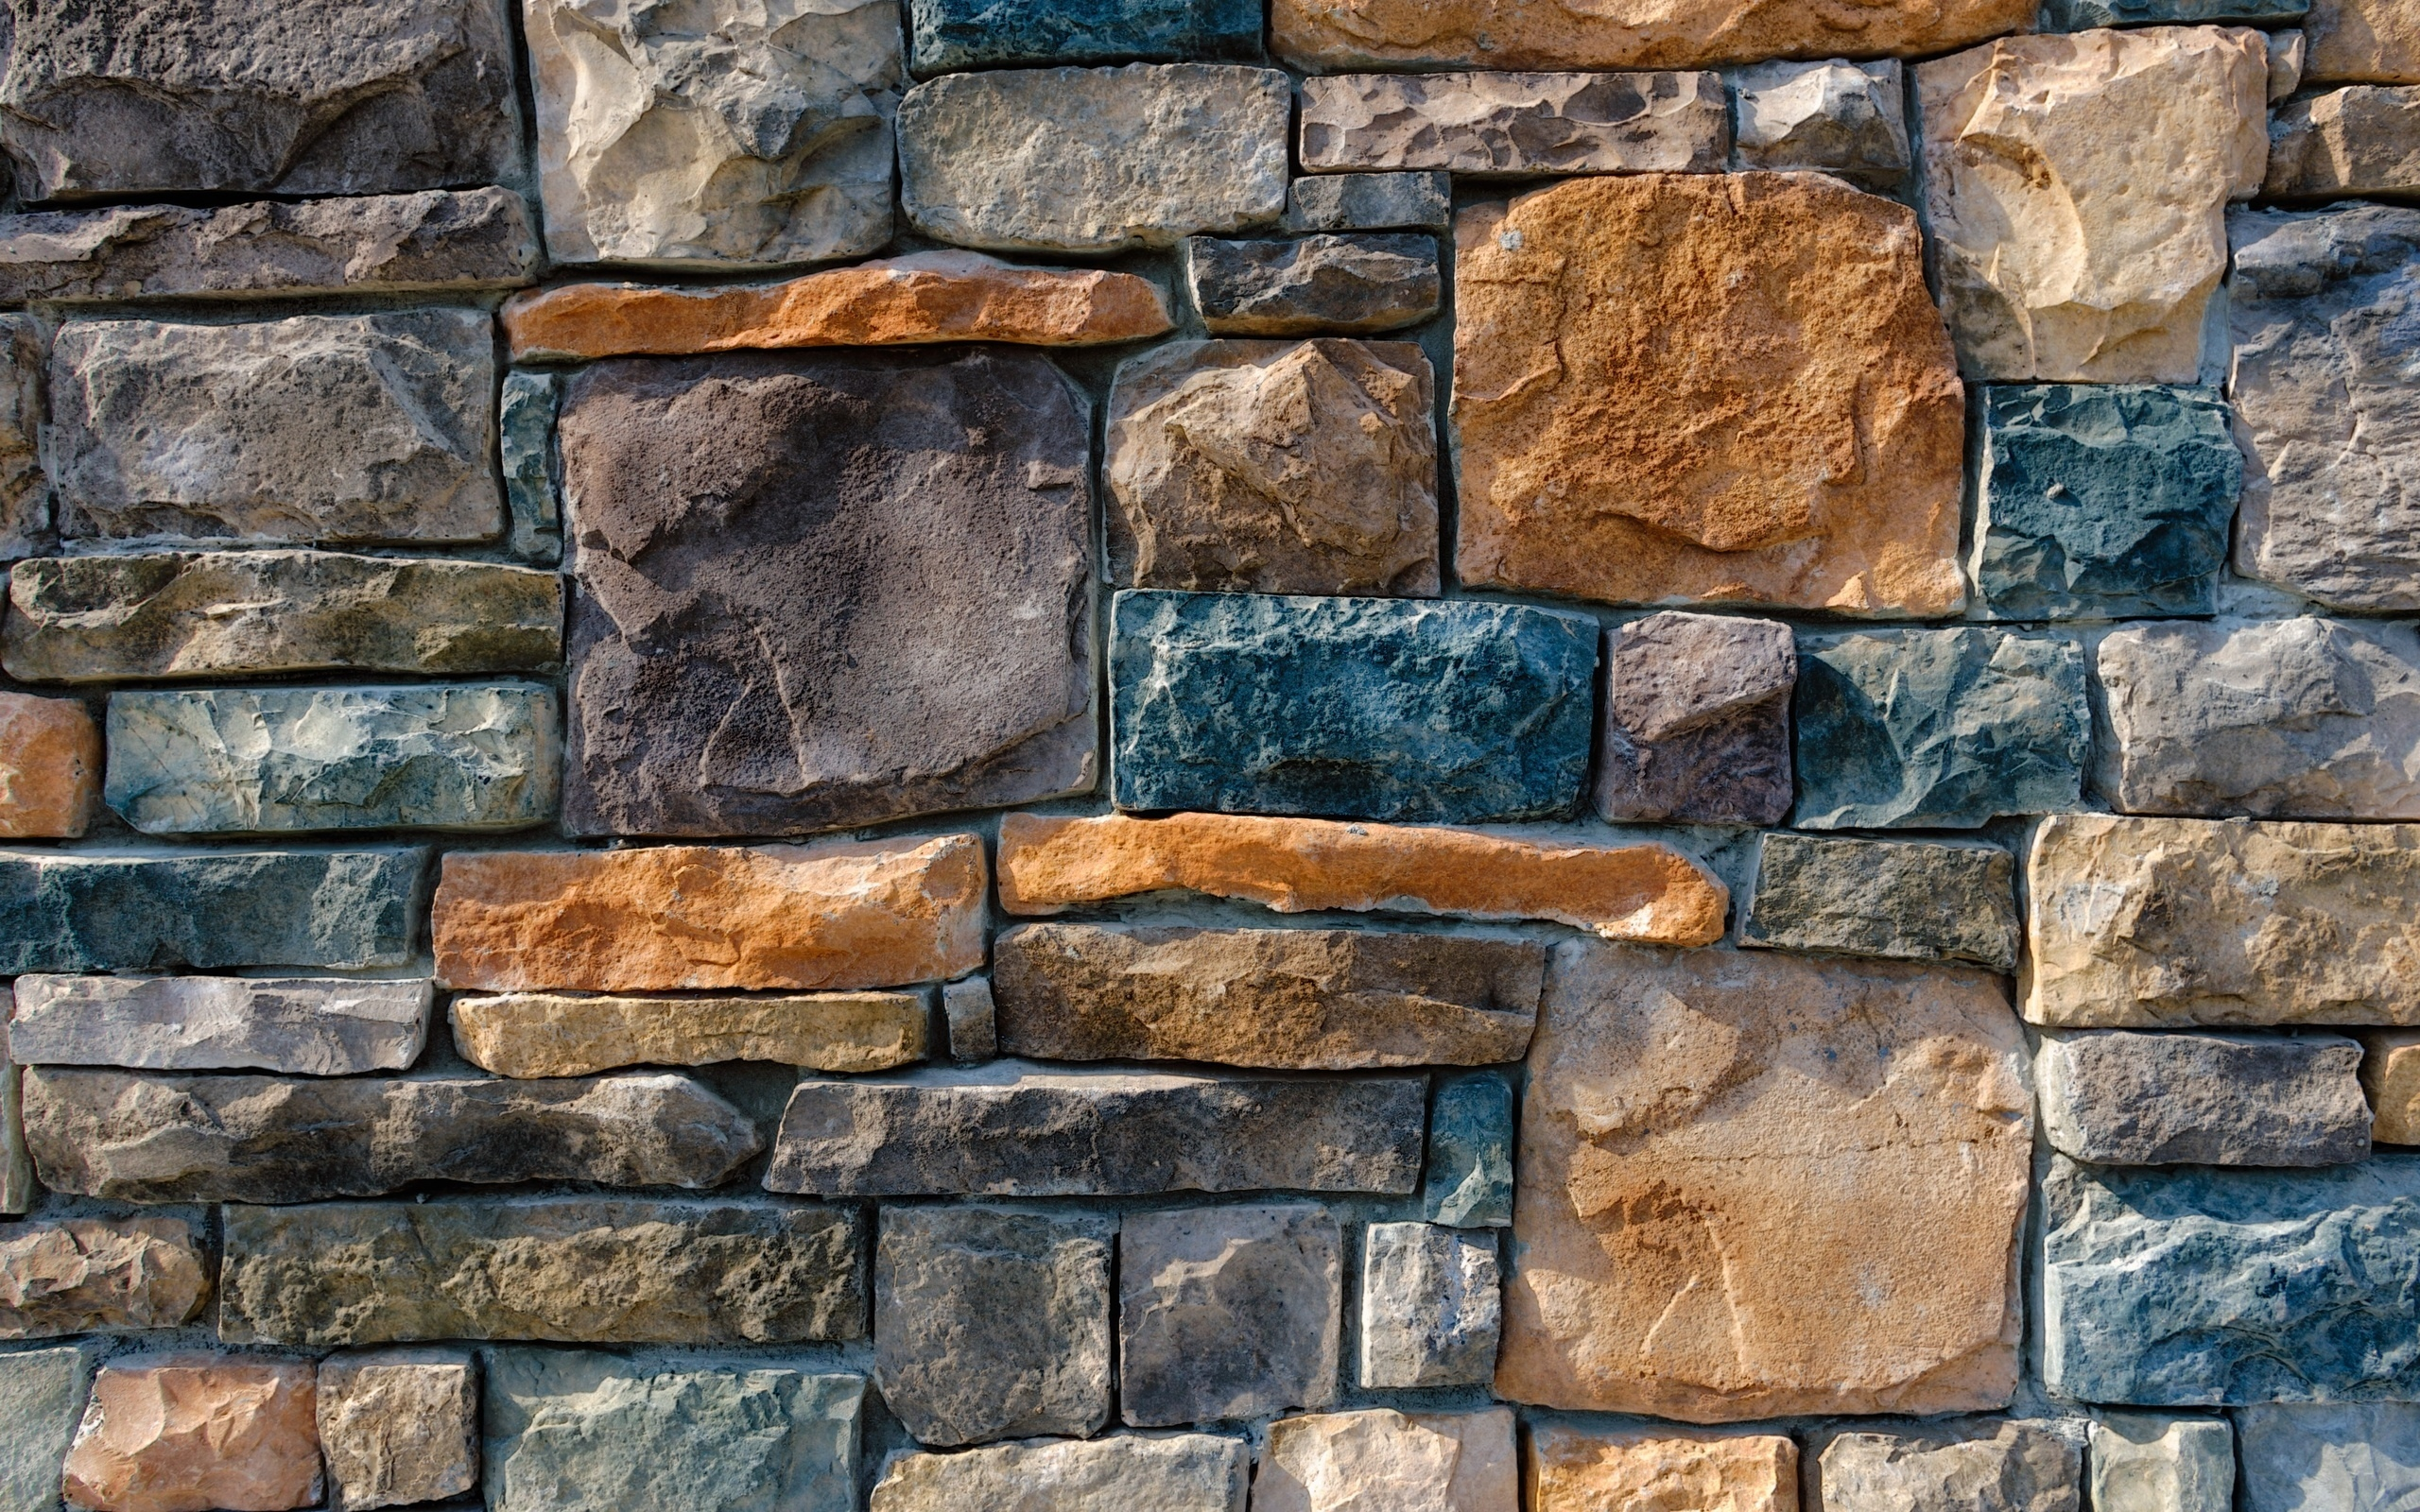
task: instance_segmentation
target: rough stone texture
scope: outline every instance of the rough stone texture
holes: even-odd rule
[[[29,1211],[38,1199],[39,1189],[35,1181],[30,1158],[25,1146],[22,1128],[20,1068],[8,1058],[4,1036],[0,1036],[0,1216],[14,1216]]]
[[[1115,580],[1141,587],[1276,593],[1399,593],[1434,596],[1440,585],[1433,373],[1426,356],[1412,344],[1324,339],[1305,342],[1221,341],[1172,343],[1121,366],[1111,395],[1105,475],[1113,504],[1107,512],[1108,558]]]
[[[1979,972],[1739,952],[1668,953],[1575,941],[1556,950],[1530,1066],[1497,1395],[1521,1402],[1717,1422],[1811,1412],[1942,1413],[2005,1406],[2018,1378],[2016,1246],[2028,1199],[2032,1123],[2018,1025],[1996,982]]]
[[[1803,644],[1795,699],[1798,760],[1796,826],[1817,829],[1876,827],[1979,828],[1996,816],[2053,812],[2078,805],[2086,764],[2094,754],[2083,653],[2071,640],[1971,627],[1854,634]]]
[[[2420,83],[2420,20],[2402,0],[2312,0],[2305,29],[2309,41],[2308,83],[2348,82]]]
[[[285,966],[352,970],[404,966],[412,958],[417,898],[427,853],[422,849],[390,847],[344,850],[110,854],[0,850],[0,974]]]
[[[2404,1145],[2420,1144],[2420,1030],[2370,1031],[2359,1037],[2365,1049],[2360,1076],[2374,1116],[2372,1138],[2379,1144]]]
[[[2420,1495],[2420,1410],[2401,1402],[2371,1405],[2253,1405],[2238,1414],[2243,1460],[2244,1512],[2391,1512]]]
[[[922,1443],[953,1447],[1031,1435],[1088,1436],[1107,1423],[1111,1409],[1111,1258],[1115,1220],[1087,1213],[1022,1213],[986,1208],[891,1208],[884,1211],[875,1260],[874,1382],[889,1408]]]
[[[769,996],[633,997],[521,992],[493,996],[462,995],[449,1005],[455,1046],[468,1062],[498,1074],[520,1078],[579,1076],[635,1064],[694,1066],[738,1060],[766,1061],[834,1074],[886,1070],[925,1058],[929,1005],[923,992],[858,992]]]
[[[60,7],[39,0],[9,0],[14,42],[0,97],[0,146],[14,164],[17,192],[29,201],[202,191],[362,196],[479,184],[518,176],[522,155],[511,32],[500,0],[238,0],[163,13],[137,0]]]
[[[1422,1214],[1432,1222],[1463,1228],[1508,1227],[1512,1215],[1513,1101],[1511,1086],[1499,1073],[1476,1073],[1441,1081],[1431,1108],[1422,1200]]]
[[[2362,1052],[2358,1041],[2332,1035],[2228,1035],[2085,1030],[2046,1032],[2034,1067],[2042,1123],[2051,1147],[2083,1161],[2117,1165],[2213,1164],[2275,1167],[2329,1165],[2363,1160],[2370,1154],[2372,1115],[2359,1079]]]
[[[2213,624],[2155,625],[2118,630],[2100,644],[2095,787],[2115,808],[2139,814],[2384,819],[2420,817],[2420,635],[2409,627],[2307,617],[2234,627]]]
[[[801,846],[645,848],[614,851],[449,852],[431,911],[438,978],[450,987],[499,990],[860,989],[950,978],[983,964],[986,868],[980,837],[961,834]]]
[[[2227,268],[2223,206],[2259,191],[2266,156],[2267,43],[2260,33],[2242,28],[2155,27],[2007,39],[1915,68],[1926,204],[1935,241],[1947,320],[1967,377],[2001,381],[2197,383],[2204,371],[2208,307]]]
[[[1442,232],[1449,228],[1451,215],[1449,175],[1438,169],[1385,173],[1323,175],[1294,179],[1289,186],[1288,206],[1280,229],[1293,232],[1369,231],[1413,227]]]
[[[573,0],[523,0],[538,130],[537,163],[549,254],[557,263],[631,263],[658,266],[781,265],[868,254],[890,240],[893,230],[891,116],[905,77],[897,0],[826,0],[811,6],[769,6],[751,0],[634,0],[601,8]]]
[[[10,1352],[2,1357],[8,1368],[0,1371],[0,1506],[14,1512],[54,1512],[59,1504],[62,1467],[84,1406],[95,1351],[87,1346]]]
[[[81,701],[41,697],[14,692],[0,692],[0,838],[72,838],[83,835],[96,808],[104,765],[101,730]]]
[[[2185,25],[2239,22],[2249,23],[2299,20],[2310,7],[2310,0],[2045,0],[2040,19],[2043,31],[2078,31],[2103,26],[2153,24]]]
[[[1028,352],[962,350],[873,355],[755,355],[596,365],[570,380],[559,425],[575,577],[565,824],[575,834],[794,834],[938,811],[1017,803],[1091,787],[1093,749],[1087,407],[1076,387],[1044,358]]]
[[[2089,1506],[2096,1512],[2232,1512],[2236,1476],[2233,1436],[2224,1418],[2167,1418],[2109,1412],[2089,1426]]]
[[[908,0],[911,65],[919,77],[970,69],[1145,60],[1170,62],[1198,60],[1254,60],[1261,55],[1261,13],[1253,0]]]
[[[2007,974],[2016,971],[2022,938],[2015,899],[2014,856],[2001,848],[1808,836],[1771,832],[1761,837],[1754,894],[1740,911],[1739,942],[1742,946],[1817,951],[1910,960],[1963,960]]]
[[[1493,1378],[1502,1320],[1495,1235],[1491,1230],[1469,1234],[1425,1223],[1374,1223],[1366,1227],[1360,1285],[1359,1383],[1367,1389],[1487,1384]]]
[[[1201,810],[1455,823],[1564,818],[1577,806],[1588,768],[1599,629],[1588,616],[1504,604],[1122,592],[1112,602],[1112,800],[1123,810]]]
[[[474,1489],[479,1480],[479,1384],[476,1365],[467,1352],[421,1349],[338,1355],[321,1362],[317,1380],[318,1433],[331,1485],[331,1505],[348,1511],[437,1501]]]
[[[0,1234],[0,1339],[26,1339],[104,1331],[178,1328],[197,1317],[210,1295],[212,1265],[204,1235],[183,1218],[150,1217],[127,1219],[75,1218],[13,1225]]]
[[[1538,942],[1444,935],[1339,930],[1272,930],[1030,923],[1004,932],[993,945],[998,1048],[1007,1055],[1063,1061],[1167,1059],[1309,1071],[1495,1063],[1519,1059],[1529,1045],[1543,979],[1544,949]]]
[[[416,1062],[426,1041],[433,994],[427,979],[377,980],[208,976],[163,977],[28,975],[16,978],[7,1027],[12,1057],[24,1064],[113,1066],[147,1070],[256,1070],[336,1077],[407,1069]]]
[[[1457,216],[1455,425],[1461,510],[1457,563],[1464,583],[1626,603],[1733,601],[1886,615],[1951,613],[1965,594],[1956,559],[1963,480],[1964,399],[1948,342],[1924,281],[1921,237],[1913,212],[1824,177],[1750,174],[1698,178],[1668,176],[1566,183]]]
[[[2420,89],[2354,86],[2280,105],[2270,121],[2271,143],[2263,196],[2279,198],[2308,199],[2359,195],[2408,195],[2420,190]]]
[[[612,1506],[619,1512],[849,1512],[855,1505],[866,1381],[854,1374],[817,1374],[771,1366],[653,1369],[614,1355],[506,1349],[493,1356],[488,1377],[485,1452],[487,1505],[493,1512],[557,1512],[561,1509]]]
[[[2290,97],[2299,89],[2305,69],[2308,50],[2306,32],[2297,29],[2270,33],[2268,39],[2270,73],[2267,97],[2273,106]]]
[[[1789,706],[1797,670],[1791,629],[1779,622],[1667,612],[1616,627],[1608,633],[1608,693],[1600,713],[1600,763],[1594,796],[1595,810],[1607,819],[1772,825],[1788,816],[1792,799]]]
[[[977,1063],[994,1058],[998,1053],[995,1002],[989,978],[977,976],[942,986],[942,1004],[947,1027],[948,1050],[951,1059],[962,1063]]]
[[[1118,815],[1064,818],[1011,813],[1000,828],[1000,899],[1010,914],[1046,915],[1079,904],[1174,888],[1254,900],[1283,914],[1330,909],[1456,915],[1483,919],[1546,919],[1613,938],[1697,946],[1720,938],[1729,894],[1720,882],[1696,862],[1661,844],[1604,846],[1471,831],[1192,814],[1148,821]]]
[[[2245,472],[2223,397],[2215,390],[2144,386],[1998,386],[1983,390],[1984,451],[1970,566],[1980,609],[1991,618],[2031,620],[2212,613],[2217,607],[2217,580]]]
[[[1862,188],[1887,195],[1902,184],[1913,163],[1906,123],[1904,69],[1896,60],[1859,64],[1836,60],[1817,62],[1773,61],[1737,70],[1729,78],[1736,121],[1733,168],[1830,172]]]
[[[189,1353],[121,1357],[100,1368],[64,1468],[63,1493],[69,1504],[109,1512],[198,1512],[221,1507],[270,1512],[319,1505],[323,1483],[315,1418],[315,1368],[313,1364],[234,1355]]]
[[[1719,173],[1726,166],[1730,143],[1729,112],[1720,78],[1716,74],[1458,73],[1422,76],[1370,73],[1302,79],[1300,160],[1308,172],[1432,169],[1479,177],[1666,172]]]
[[[1086,1441],[1046,1439],[994,1446],[959,1454],[908,1454],[892,1460],[872,1493],[872,1512],[1245,1512],[1252,1452],[1240,1439],[1199,1434],[1116,1435]]]
[[[100,1070],[31,1068],[25,1076],[25,1133],[42,1181],[51,1191],[132,1201],[303,1202],[383,1194],[423,1180],[507,1183],[550,1179],[628,1186],[717,1184],[764,1146],[748,1117],[698,1082],[671,1074],[542,1081],[463,1078],[302,1080],[243,1075],[165,1076]]]
[[[1253,1495],[1253,1512],[1350,1512],[1362,1507],[1430,1507],[1460,1512],[1513,1512],[1519,1503],[1514,1416],[1503,1407],[1470,1413],[1403,1413],[1381,1409],[1283,1418],[1271,1425]]]
[[[1662,1503],[1730,1512],[1798,1512],[1798,1452],[1789,1436],[1689,1433],[1664,1426],[1600,1430],[1563,1422],[1540,1421],[1530,1425],[1525,1452],[1535,1512],[1594,1512],[1600,1508],[1655,1507]]]
[[[1193,301],[1209,330],[1218,335],[1272,336],[1385,331],[1425,320],[1437,313],[1443,293],[1436,241],[1426,235],[1324,235],[1291,240],[1230,241],[1197,236],[1184,242],[1184,264]]]
[[[16,564],[9,584],[3,660],[10,676],[33,681],[255,676],[323,671],[480,674],[541,668],[561,660],[563,602],[562,581],[554,573],[478,561],[377,558],[298,549],[49,558]]]
[[[1190,62],[1097,69],[1066,67],[948,75],[915,87],[899,107],[899,154],[903,207],[915,231],[942,241],[989,249],[1100,253],[1143,247],[1166,248],[1191,234],[1230,232],[1276,220],[1285,209],[1293,81],[1276,70]]]
[[[531,682],[352,688],[256,688],[114,693],[108,708],[108,801],[135,830],[159,834],[408,828],[494,830],[524,828],[551,819],[557,806],[561,767],[558,701],[552,688]]]
[[[1122,1419],[1145,1427],[1258,1417],[1329,1404],[1337,1395],[1341,1315],[1341,1235],[1336,1219],[1316,1204],[1277,1204],[1130,1213],[1124,1217],[1119,1244],[1119,1384]]]
[[[525,560],[551,563],[559,561],[562,545],[560,498],[561,470],[553,440],[562,382],[559,374],[513,370],[505,374],[498,407],[498,447],[509,523],[508,550]]]
[[[51,543],[50,492],[40,455],[40,432],[44,412],[43,376],[46,366],[45,343],[41,325],[29,315],[0,315],[0,560],[13,560],[48,548]]]
[[[1845,1433],[1832,1438],[1819,1458],[1823,1512],[2080,1512],[2083,1473],[2080,1445],[2049,1427],[2019,1420],[1913,1433]]]

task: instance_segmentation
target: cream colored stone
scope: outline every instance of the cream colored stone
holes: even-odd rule
[[[2312,0],[2304,28],[2309,43],[2305,82],[2315,84],[2352,83],[2420,83],[2420,7],[2410,0]]]
[[[494,1074],[518,1078],[579,1076],[633,1064],[691,1066],[738,1060],[765,1061],[829,1073],[860,1073],[888,1069],[924,1059],[929,1009],[922,993],[868,991],[771,996],[633,997],[528,992],[456,997],[449,1009],[456,1047],[465,1059]]]
[[[2407,196],[2420,190],[2420,88],[2353,86],[2279,106],[2272,126],[2269,163],[2263,192],[2269,198],[2312,201],[2353,196]]]
[[[1798,1456],[1795,1442],[1788,1436],[1688,1433],[1667,1428],[1596,1430],[1549,1420],[1531,1425],[1527,1447],[1527,1477],[1533,1490],[1530,1512],[1798,1512]]]
[[[2376,1144],[2403,1145],[2420,1144],[2420,1029],[2369,1031],[2359,1036],[2365,1050],[2360,1076],[2373,1112],[2372,1139]]]
[[[1306,78],[1302,84],[1300,160],[1309,172],[1437,170],[1481,177],[1659,172],[1719,173],[1726,166],[1731,137],[1728,104],[1720,76],[1709,72],[1618,74],[1485,72],[1433,75],[1365,74]]]
[[[333,1484],[331,1503],[344,1512],[436,1501],[472,1490],[479,1482],[479,1388],[476,1366],[467,1352],[429,1349],[390,1349],[334,1356],[321,1363],[317,1379],[317,1421],[322,1451]]]
[[[2273,105],[2290,96],[2300,86],[2307,66],[2308,55],[2308,34],[2303,29],[2270,33],[2268,38],[2270,67],[2268,97]]]
[[[1245,1512],[1251,1461],[1248,1447],[1236,1437],[1190,1433],[1149,1435],[1120,1434],[1088,1440],[1042,1438],[993,1445],[959,1453],[903,1455],[890,1462],[872,1494],[871,1512]]]
[[[1474,1413],[1401,1413],[1388,1408],[1283,1418],[1271,1424],[1252,1495],[1252,1512],[1518,1512],[1513,1414],[1499,1407]]]

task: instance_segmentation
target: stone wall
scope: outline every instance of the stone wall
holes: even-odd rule
[[[11,565],[0,655],[0,1512],[456,1508],[558,1512],[2399,1512],[2420,1505],[2420,2],[2401,0],[0,0],[0,554]]]

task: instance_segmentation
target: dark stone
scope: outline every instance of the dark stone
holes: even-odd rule
[[[1125,1422],[1146,1427],[1270,1417],[1295,1407],[1325,1408],[1337,1396],[1341,1314],[1342,1232],[1335,1216],[1315,1204],[1277,1204],[1132,1213],[1122,1225],[1119,1313],[1120,1406]]]
[[[2270,1167],[2323,1166],[2362,1160],[2371,1154],[2373,1115],[2360,1080],[2363,1047],[2355,1040],[2334,1035],[2218,1034],[2086,1030],[2045,1033],[2033,1068],[2043,1127],[2050,1146],[2079,1160],[2108,1165],[2204,1164]]]
[[[1280,229],[1289,232],[1330,232],[1420,228],[1442,232],[1450,228],[1451,213],[1449,175],[1442,170],[1379,173],[1343,173],[1297,178],[1289,184],[1288,206]]]
[[[2272,22],[2300,18],[2308,12],[2311,0],[2045,0],[2040,22],[2045,32],[2070,32],[2106,26],[2144,25],[2197,25]]]
[[[991,67],[1030,67],[1131,61],[1256,60],[1261,53],[1262,12],[1257,0],[908,0],[911,68],[920,78],[953,71]]]
[[[1422,1191],[1422,1214],[1430,1222],[1455,1228],[1503,1228],[1512,1223],[1514,1106],[1511,1086],[1500,1073],[1479,1072],[1447,1079],[1438,1086],[1430,1115],[1426,1163]]]
[[[1608,697],[1602,715],[1602,759],[1595,799],[1598,812],[1608,819],[1772,825],[1788,816],[1792,797],[1789,705],[1798,671],[1791,630],[1778,622],[1665,611],[1610,631]]]
[[[1436,238],[1423,234],[1323,235],[1290,240],[1225,240],[1198,236],[1185,242],[1187,273],[1194,301],[1210,332],[1219,335],[1282,336],[1331,333],[1357,334],[1385,331],[1425,320],[1437,313],[1443,293]]]
[[[2014,858],[2000,847],[1885,841],[1772,833],[1762,836],[1754,893],[1740,914],[1740,944],[1913,960],[1970,960],[2005,973],[2015,971],[2021,939],[2014,892]]]
[[[23,850],[0,851],[0,974],[283,966],[351,970],[405,965],[412,958],[425,850],[412,849],[98,855]]]

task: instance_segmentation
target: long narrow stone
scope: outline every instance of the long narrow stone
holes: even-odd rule
[[[25,1144],[22,1123],[22,1070],[8,1057],[4,1036],[0,1036],[0,1216],[14,1217],[31,1210],[39,1194],[30,1158]]]
[[[17,978],[7,1029],[12,1055],[25,1064],[103,1066],[170,1071],[253,1069],[293,1074],[337,1076],[409,1069],[424,1048],[433,1001],[432,984],[426,979],[372,980],[310,978],[63,976],[35,974]]]
[[[1309,172],[1442,169],[1476,177],[1651,172],[1720,173],[1727,165],[1730,144],[1729,104],[1720,75],[1708,72],[1620,74],[1478,72],[1425,75],[1368,74],[1307,77],[1301,83],[1300,158]]]
[[[1088,1440],[1044,1438],[994,1445],[956,1454],[911,1453],[891,1461],[872,1494],[872,1512],[1038,1512],[1046,1503],[1051,1512],[1243,1512],[1251,1475],[1252,1451],[1240,1438],[1194,1433],[1149,1435],[1122,1434]]]
[[[200,1313],[211,1293],[213,1265],[204,1231],[182,1216],[127,1219],[75,1218],[13,1225],[0,1232],[0,1339],[49,1337],[102,1331],[166,1329],[184,1325]]]
[[[920,992],[852,992],[848,993],[658,997],[536,993],[458,996],[449,1007],[456,1047],[473,1065],[511,1077],[578,1076],[631,1065],[699,1065],[735,1060],[759,1060],[834,1074],[887,1070],[925,1058],[929,1017],[927,995]]]
[[[1738,940],[1743,946],[1834,952],[1888,958],[1968,960],[2006,973],[2015,970],[2022,939],[2015,899],[2014,857],[2003,848],[1809,836],[1772,831],[1759,841],[1755,891],[1741,913]]]
[[[2335,1035],[2227,1035],[2113,1031],[2048,1031],[2035,1058],[2034,1071],[2044,1129],[2052,1147],[2078,1160],[2111,1165],[2200,1164],[2271,1167],[2323,1166],[2360,1160],[2371,1151],[2372,1113],[2360,1085],[2361,1045]]]

